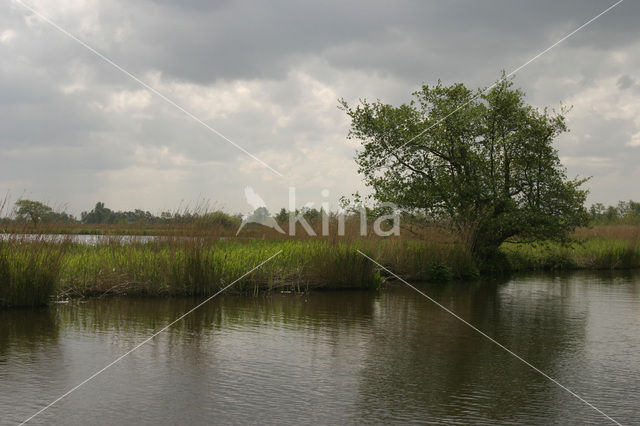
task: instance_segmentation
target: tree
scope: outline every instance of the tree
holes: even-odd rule
[[[106,208],[104,202],[97,202],[93,210],[89,212],[81,212],[81,222],[91,224],[110,223],[109,222],[113,215],[111,210],[108,208]]]
[[[289,218],[289,213],[285,208],[281,208],[281,209],[277,215],[275,217],[276,221],[280,224],[282,224],[288,222]]]
[[[39,222],[44,220],[53,213],[52,208],[40,202],[24,199],[16,201],[15,206],[15,212],[18,220],[28,220],[32,222],[35,227]]]
[[[627,201],[622,201],[618,202],[617,206],[610,206],[606,207],[601,203],[597,203],[591,206],[589,211],[592,221],[599,224],[618,224],[622,223],[633,224],[640,222],[640,203],[632,200]]]
[[[505,240],[516,236],[528,238],[560,238],[576,227],[587,223],[588,214],[584,206],[587,191],[580,188],[586,179],[568,179],[553,144],[554,138],[567,130],[563,108],[560,113],[541,111],[526,104],[522,90],[513,88],[513,83],[504,76],[486,93],[471,91],[462,84],[423,86],[410,103],[395,107],[378,101],[373,103],[362,100],[354,109],[341,100],[342,107],[351,119],[349,137],[360,141],[363,147],[355,157],[366,184],[372,187],[377,201],[396,203],[398,207],[428,215],[447,222],[456,229],[471,252],[479,258],[489,258]]]

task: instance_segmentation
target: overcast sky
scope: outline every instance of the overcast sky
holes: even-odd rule
[[[611,5],[614,1],[268,1],[186,1],[24,0],[26,3],[284,175],[277,175],[78,43],[11,0],[0,1],[0,194],[41,200],[56,206],[66,205],[76,214],[102,200],[113,209],[173,210],[209,199],[210,205],[235,213],[250,210],[244,199],[244,186],[252,186],[272,211],[287,205],[289,185],[297,188],[298,204],[323,202],[321,191],[328,188],[332,207],[339,196],[364,189],[353,159],[358,145],[346,139],[349,121],[337,107],[338,97],[354,104],[359,98],[378,99],[394,104],[409,101],[411,92],[440,78],[446,83],[462,82],[473,88],[490,85],[503,70],[512,71]],[[640,2],[627,0],[517,73],[515,83],[526,91],[528,101],[537,106],[574,105],[567,121],[572,131],[557,140],[557,148],[570,176],[592,176],[590,202],[614,203],[621,199],[640,199]]]

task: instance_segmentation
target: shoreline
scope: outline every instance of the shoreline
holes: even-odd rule
[[[613,270],[640,269],[640,243],[635,239],[628,240],[597,237],[566,243],[546,243],[506,244],[501,247],[499,258],[479,265],[461,245],[409,239],[358,239],[343,241],[323,239],[255,240],[244,241],[189,239],[180,238],[123,244],[116,242],[90,245],[78,243],[48,241],[44,238],[25,241],[18,238],[0,241],[0,308],[46,305],[58,300],[119,295],[152,297],[203,296],[214,294],[277,252],[281,253],[227,290],[234,294],[253,294],[278,291],[305,292],[315,290],[357,289],[377,290],[389,277],[374,264],[356,251],[362,251],[404,278],[415,282],[444,283],[454,281],[469,283],[506,273],[546,271]]]

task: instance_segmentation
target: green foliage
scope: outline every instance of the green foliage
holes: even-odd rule
[[[561,239],[577,226],[585,224],[589,216],[583,206],[587,191],[580,189],[585,180],[568,180],[553,145],[554,138],[567,130],[563,113],[554,114],[538,110],[525,103],[523,91],[512,88],[512,83],[503,77],[486,93],[470,91],[463,84],[423,86],[410,103],[396,107],[379,102],[370,103],[365,100],[352,109],[343,101],[342,106],[352,120],[349,137],[360,141],[363,146],[356,159],[366,184],[372,187],[377,201],[394,203],[399,207],[450,223],[462,237],[468,249],[480,259],[491,257],[503,241],[515,236],[528,238]]]
[[[471,280],[479,278],[480,274],[476,261],[466,248],[457,244],[443,244],[435,242],[412,240],[382,240],[375,243],[374,247],[368,247],[369,255],[388,267],[395,273],[407,279],[418,281],[429,281],[433,282],[464,279]]]
[[[15,203],[14,211],[17,222],[31,222],[35,227],[40,223],[71,223],[75,222],[75,218],[71,215],[64,212],[56,212],[49,206],[37,201],[22,199]]]
[[[482,274],[490,276],[493,275],[501,275],[510,273],[514,269],[505,254],[500,249],[493,249],[485,254],[481,262],[479,262],[479,268]]]
[[[435,262],[437,263],[432,264],[429,275],[429,281],[439,283],[445,283],[451,281],[453,275],[450,267],[445,264],[439,262]]]
[[[512,269],[520,271],[535,270],[611,269],[628,269],[640,267],[640,244],[636,241],[631,241],[595,238],[580,242],[563,243],[553,242],[545,242],[522,244],[505,244],[500,250],[505,255]]]
[[[453,278],[472,281],[480,278],[481,272],[477,265],[477,263],[471,254],[463,247],[459,245],[454,245],[447,257],[447,263],[450,267]]]
[[[592,224],[597,225],[608,225],[631,224],[635,225],[640,224],[640,203],[630,200],[628,201],[621,201],[615,206],[609,206],[605,207],[602,203],[597,203],[592,205],[589,210],[590,219]]]
[[[98,202],[90,212],[81,212],[81,219],[82,223],[91,224],[149,224],[160,223],[162,222],[161,218],[154,216],[150,212],[137,209],[133,211],[113,211],[105,206],[104,202]]]
[[[97,202],[93,210],[81,213],[81,222],[87,224],[151,225],[160,224],[193,224],[199,227],[209,227],[213,226],[227,228],[238,227],[242,221],[236,216],[230,215],[221,211],[212,211],[214,212],[203,211],[176,213],[162,212],[160,216],[156,216],[149,212],[138,209],[131,211],[115,211],[107,208],[103,202]]]
[[[0,241],[0,308],[16,306],[36,306],[48,304],[54,294],[60,266],[60,256],[64,247],[43,242],[30,246],[24,246],[14,241]]]
[[[0,241],[0,307],[45,305],[53,297],[128,295],[209,295],[220,290],[277,252],[282,253],[235,284],[228,291],[232,293],[252,293],[284,289],[298,291],[313,289],[377,289],[382,281],[380,275],[386,273],[360,254],[359,249],[403,278],[413,281],[442,282],[477,279],[481,273],[494,274],[507,271],[640,268],[640,243],[637,238],[623,240],[595,238],[567,243],[556,242],[505,244],[480,263],[463,245],[429,241],[397,239],[361,239],[337,242],[328,239],[223,241],[180,237],[164,239],[145,243],[114,240],[95,245],[48,242],[43,236],[36,239],[13,237],[7,241]]]
[[[243,293],[282,288],[301,290],[312,288],[376,288],[379,284],[379,278],[375,270],[375,265],[356,252],[356,247],[348,243],[331,244],[321,240],[262,241],[258,240],[247,242],[219,241],[214,243],[196,240],[178,240],[154,243],[122,245],[74,246],[66,256],[60,277],[59,285],[74,294],[85,295],[117,294],[176,295],[207,295],[219,290],[280,250],[281,254],[230,288],[229,292]]]
[[[285,208],[281,208],[281,209],[277,215],[275,217],[276,222],[281,225],[287,223],[288,223],[289,217],[289,213]]]
[[[241,219],[235,216],[232,216],[221,211],[214,211],[216,212],[207,213],[200,216],[195,219],[195,223],[199,226],[206,227],[214,226],[218,226],[224,228],[237,228],[241,223]]]
[[[53,212],[52,208],[40,202],[24,199],[16,201],[15,206],[15,210],[16,218],[21,221],[31,221],[35,226]]]

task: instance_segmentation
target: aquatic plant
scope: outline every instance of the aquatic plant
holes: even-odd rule
[[[48,303],[54,295],[60,267],[62,254],[65,249],[63,245],[39,241],[25,245],[13,238],[12,240],[0,241],[0,308],[16,306],[36,306]]]
[[[86,297],[105,297],[110,295],[191,296],[209,295],[223,288],[275,253],[280,253],[274,259],[235,283],[228,292],[252,294],[264,291],[305,291],[313,289],[374,289],[380,287],[384,271],[357,252],[362,251],[404,278],[416,281],[440,282],[477,279],[482,274],[495,274],[503,271],[593,269],[640,268],[640,240],[636,238],[580,238],[566,243],[552,242],[524,242],[504,244],[496,254],[496,261],[479,264],[462,244],[441,239],[426,240],[403,238],[325,238],[224,240],[197,236],[173,236],[149,241],[132,239],[105,238],[94,245],[50,241],[44,234],[30,238],[13,236],[0,241],[0,307],[43,305],[55,298]]]

